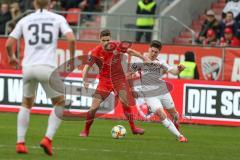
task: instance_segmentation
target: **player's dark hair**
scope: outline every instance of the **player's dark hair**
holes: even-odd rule
[[[104,29],[106,30],[102,30],[100,33],[100,38],[103,37],[107,36],[111,36],[111,33],[109,29]]]
[[[186,51],[188,52],[185,52],[185,61],[195,62],[195,57],[194,52],[190,51]]]
[[[150,45],[152,47],[158,48],[160,50],[162,47],[162,43],[161,42],[157,40],[153,40]]]

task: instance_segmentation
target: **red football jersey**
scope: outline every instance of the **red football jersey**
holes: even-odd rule
[[[122,52],[113,53],[112,51],[105,51],[101,45],[97,45],[92,51],[91,54],[91,58],[92,64],[96,63],[98,65],[100,74],[100,78],[109,78],[116,79],[121,77],[121,78],[125,77],[122,67],[121,62]],[[118,44],[117,41],[116,44]]]

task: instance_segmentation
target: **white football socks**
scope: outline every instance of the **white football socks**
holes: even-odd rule
[[[56,108],[55,106],[51,113],[48,120],[48,125],[47,130],[45,136],[49,138],[51,140],[52,140],[54,135],[55,135],[56,131],[59,127],[62,121],[60,118],[62,117],[64,109],[64,107],[58,106]]]
[[[179,131],[177,130],[175,126],[172,122],[172,121],[167,118],[163,120],[162,123],[169,131],[178,137],[181,135]]]
[[[24,143],[25,141],[25,136],[29,125],[30,113],[30,109],[21,106],[19,109],[17,120],[17,143]]]

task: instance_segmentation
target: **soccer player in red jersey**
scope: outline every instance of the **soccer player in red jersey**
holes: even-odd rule
[[[100,69],[99,83],[93,97],[93,101],[91,106],[87,114],[86,119],[85,128],[80,134],[81,137],[87,137],[89,134],[90,128],[94,120],[95,115],[100,105],[109,95],[113,91],[116,93],[122,103],[124,113],[128,120],[133,134],[144,134],[144,129],[136,127],[134,123],[133,116],[131,109],[132,106],[135,106],[135,102],[132,96],[131,90],[124,74],[123,69],[121,64],[121,60],[123,55],[123,53],[127,53],[133,56],[139,57],[145,61],[147,61],[147,59],[143,57],[140,53],[134,50],[129,48],[125,48],[125,51],[122,51],[120,46],[118,42],[110,42],[111,38],[111,32],[107,29],[100,32],[100,44],[93,49],[89,58],[90,64],[85,65],[83,71],[83,75],[84,87],[87,88],[89,84],[87,81],[87,74],[91,66],[96,63]],[[118,47],[114,50],[109,51],[108,48],[110,43]]]

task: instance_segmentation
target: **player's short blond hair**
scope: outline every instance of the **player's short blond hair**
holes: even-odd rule
[[[44,9],[42,8],[47,8],[49,4],[49,0],[35,0],[35,3],[38,7]]]

